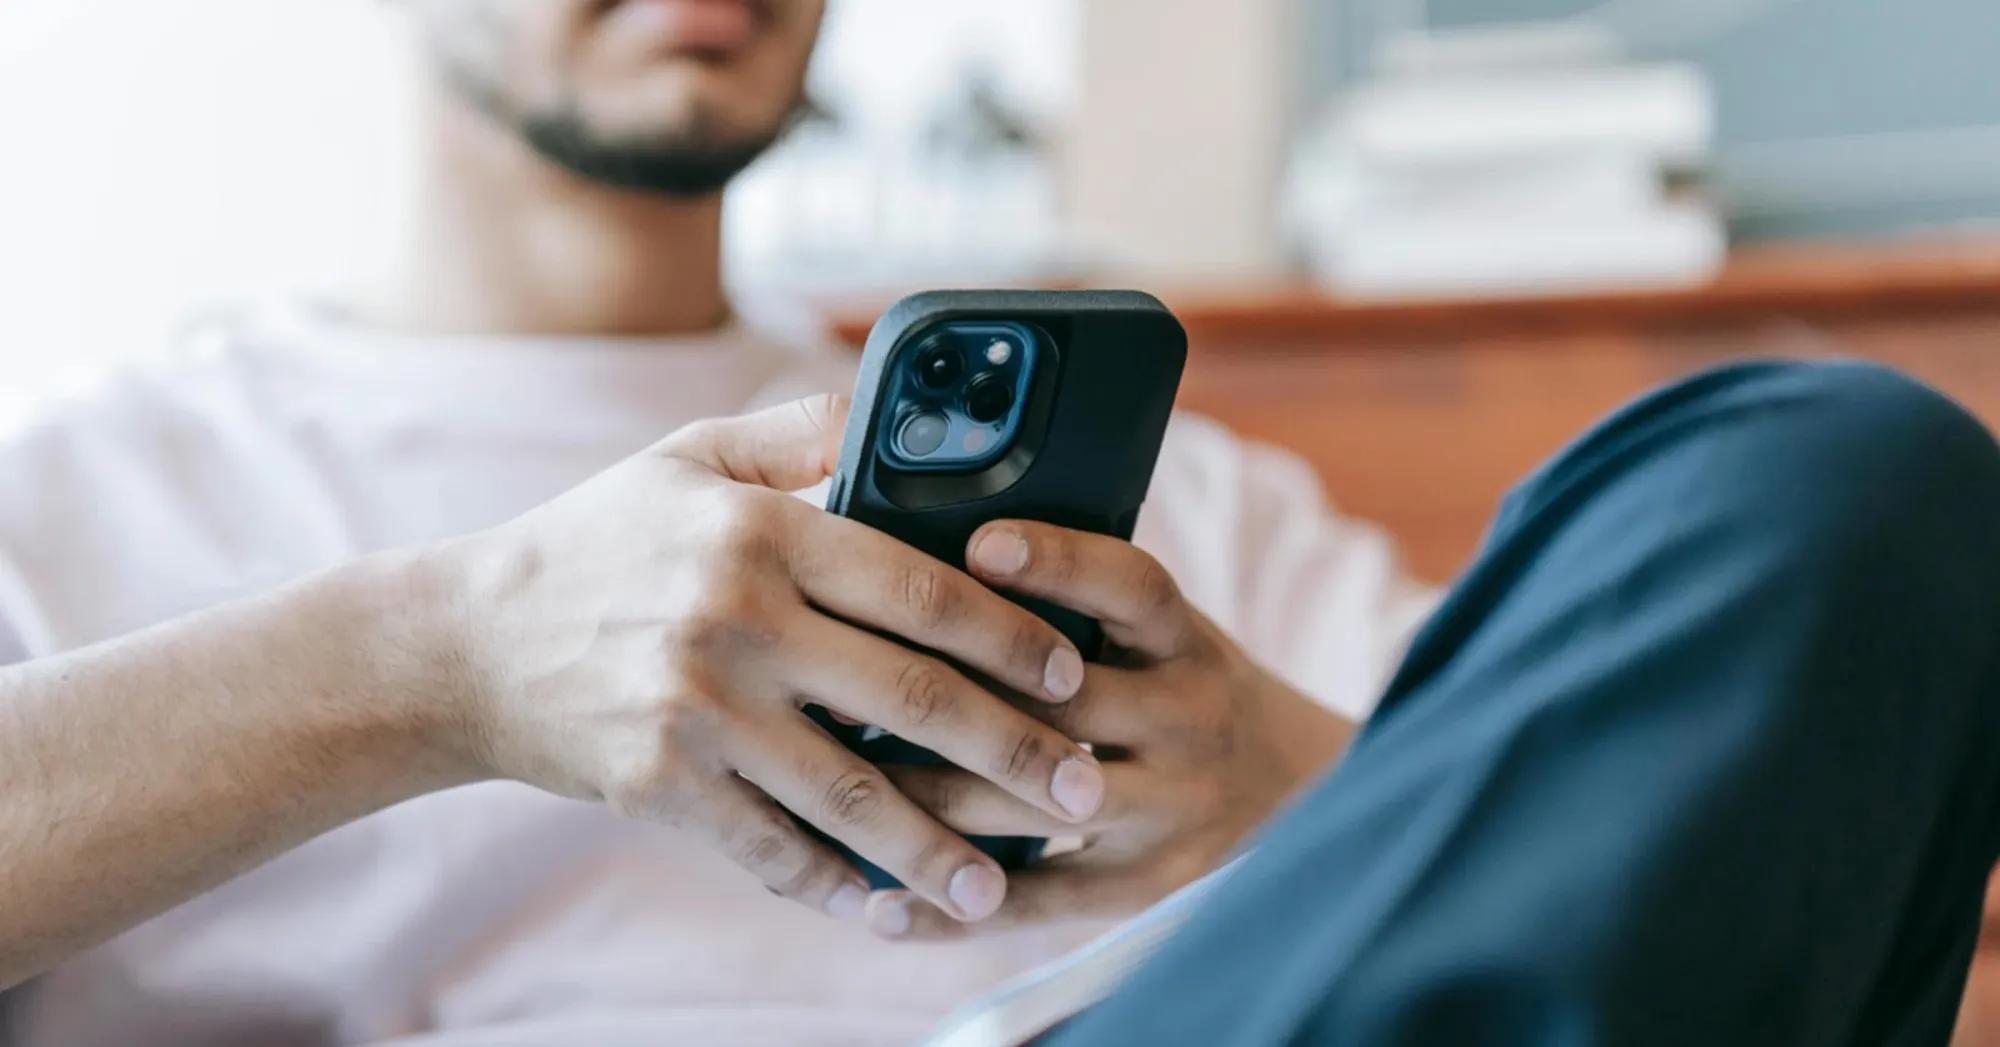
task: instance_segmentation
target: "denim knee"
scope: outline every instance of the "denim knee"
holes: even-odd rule
[[[1811,556],[1860,555],[1885,543],[1938,544],[1960,552],[1969,542],[1999,547],[2000,509],[2000,448],[1982,424],[1948,398],[1895,370],[1860,362],[1750,362],[1708,370],[1642,397],[1597,426],[1511,492],[1496,524],[1496,537],[1569,512],[1592,499],[1618,500],[1643,487],[1658,510],[1694,527],[1708,525],[1738,541]]]
[[[1881,552],[1886,542],[1905,546],[1904,552],[1974,555],[1986,546],[1984,560],[2000,561],[2000,451],[1987,429],[1963,408],[1931,388],[1887,367],[1855,362],[1760,364],[1724,369],[1693,381],[1710,385],[1695,410],[1715,420],[1701,450],[1725,485],[1717,494],[1747,500],[1756,517],[1807,551],[1865,558]]]

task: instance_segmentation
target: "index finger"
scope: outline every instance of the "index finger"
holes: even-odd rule
[[[833,471],[847,411],[847,398],[827,393],[740,416],[709,419],[686,426],[657,445],[658,452],[693,461],[731,480],[787,491],[811,487]]]
[[[790,570],[802,593],[817,606],[851,622],[882,630],[947,656],[1025,694],[1059,702],[1071,699],[1082,685],[1084,666],[1080,653],[1057,629],[965,574],[871,527],[824,513],[805,529],[804,540],[787,556]]]

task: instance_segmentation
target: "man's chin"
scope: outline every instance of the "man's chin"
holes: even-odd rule
[[[692,199],[715,195],[771,145],[776,134],[738,139],[641,142],[606,140],[571,115],[527,119],[519,128],[527,144],[546,160],[590,182],[633,192]]]

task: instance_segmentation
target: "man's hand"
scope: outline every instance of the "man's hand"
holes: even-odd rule
[[[882,727],[943,755],[1045,825],[1068,826],[1096,815],[1104,784],[1097,760],[1063,734],[976,685],[944,660],[909,650],[868,630],[906,638],[1048,704],[1069,700],[1083,681],[1082,659],[1060,633],[968,577],[868,527],[831,515],[782,492],[813,485],[829,472],[845,403],[825,397],[692,427],[512,524],[453,546],[446,557],[466,581],[461,602],[469,696],[463,708],[475,755],[489,770],[568,795],[602,799],[623,813],[680,827],[731,857],[781,894],[836,915],[859,915],[867,890],[856,871],[785,816],[781,804],[890,872],[952,920],[979,920],[1001,905],[1007,882],[996,864],[900,793],[881,770],[844,750],[800,712],[807,703]]]
[[[776,891],[835,914],[860,913],[867,896],[858,874],[779,810],[780,803],[899,876],[940,913],[977,920],[1001,905],[1007,883],[993,862],[900,794],[882,772],[838,746],[799,711],[814,702],[932,747],[1054,825],[1094,816],[1105,786],[1098,762],[1058,731],[972,683],[946,663],[878,637],[869,628],[911,639],[1042,703],[1068,700],[1083,682],[1080,656],[1057,632],[965,575],[876,532],[779,492],[814,484],[827,474],[844,404],[825,397],[687,429],[543,507],[484,534],[339,565],[276,590],[63,654],[0,669],[0,990],[335,826],[425,793],[502,774],[684,828],[747,866]]]
[[[1109,646],[1106,664],[1090,666],[1081,692],[1068,703],[1031,710],[1072,737],[1096,745],[1108,786],[1099,813],[1079,824],[1056,819],[985,781],[954,768],[895,768],[891,775],[904,792],[947,824],[969,834],[1084,836],[1084,848],[1014,874],[1006,900],[994,917],[970,928],[907,891],[881,891],[869,900],[869,926],[879,934],[903,939],[954,937],[1054,919],[1127,916],[1212,869],[1292,794],[1334,762],[1352,736],[1353,726],[1264,671],[1183,596],[1158,561],[1123,541],[1034,523],[1003,521],[975,534],[967,552],[974,573],[992,585],[1047,599],[1101,619]]]

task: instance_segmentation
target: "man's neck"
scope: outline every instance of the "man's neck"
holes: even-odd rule
[[[447,102],[428,104],[416,169],[412,212],[384,270],[388,284],[364,296],[362,312],[386,328],[418,332],[483,334],[608,335],[684,334],[715,328],[728,317],[720,267],[721,197],[675,198],[622,191],[591,183],[547,163],[502,128]]]

